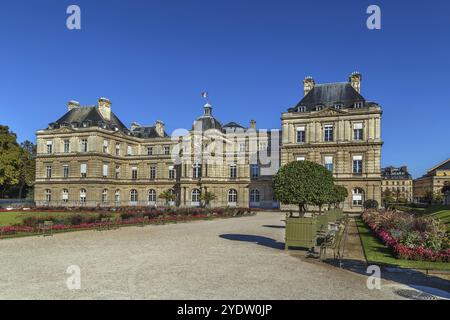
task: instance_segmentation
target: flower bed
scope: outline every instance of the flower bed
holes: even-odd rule
[[[44,221],[53,221],[52,229],[58,231],[84,229],[95,229],[105,224],[102,219],[107,218],[109,226],[136,225],[145,223],[152,224],[156,224],[206,219],[217,217],[227,217],[246,216],[255,214],[255,210],[244,208],[230,208],[217,210],[213,209],[209,210],[205,209],[192,209],[158,210],[150,210],[146,209],[138,210],[131,212],[119,212],[115,213],[109,212],[100,212],[66,213],[61,216],[35,216],[31,215],[27,217],[19,224],[11,226],[0,227],[0,235],[3,236],[13,235],[21,233],[26,234],[38,233]]]
[[[391,248],[395,256],[399,259],[450,262],[450,255],[449,236],[444,226],[437,219],[416,217],[408,213],[388,211],[368,211],[363,214],[362,218],[365,223],[384,244]]]

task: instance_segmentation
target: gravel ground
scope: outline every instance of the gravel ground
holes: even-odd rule
[[[283,251],[284,225],[282,213],[261,212],[255,216],[230,219],[221,219],[159,226],[131,227],[108,231],[88,231],[60,234],[50,237],[32,237],[0,240],[0,299],[7,299],[401,299],[392,290],[393,281],[384,282],[381,290],[367,290],[365,276],[348,270],[341,269],[316,261],[312,262],[294,253]],[[69,276],[66,271],[70,265],[78,265],[81,269],[81,290],[71,290],[67,288],[66,281]]]

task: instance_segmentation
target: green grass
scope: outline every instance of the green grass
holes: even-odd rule
[[[44,216],[53,217],[59,217],[69,215],[76,214],[76,212],[22,212],[24,211],[18,212],[14,212],[0,212],[0,226],[6,226],[10,225],[19,224],[27,217],[33,216],[38,217],[46,217]],[[82,215],[97,214],[95,213],[83,212]],[[119,214],[113,214],[114,216]]]
[[[410,207],[408,211],[416,214],[420,216],[424,216],[438,218],[442,223],[446,225],[448,233],[449,231],[450,233],[450,206],[438,205],[433,205],[426,208],[414,208]]]
[[[416,261],[399,259],[394,257],[390,249],[383,244],[364,223],[359,217],[356,222],[367,262],[371,264],[393,266],[415,269],[438,270],[450,271],[450,263],[440,262]]]

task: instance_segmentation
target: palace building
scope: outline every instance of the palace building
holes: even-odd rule
[[[280,166],[289,162],[307,160],[321,163],[332,172],[338,184],[344,185],[350,192],[343,208],[348,211],[361,211],[365,199],[374,199],[381,203],[381,108],[377,103],[367,101],[360,93],[361,77],[360,73],[352,73],[348,82],[325,84],[316,84],[310,76],[304,80],[304,96],[299,103],[282,114],[282,131],[257,129],[255,120],[250,120],[248,128],[234,122],[223,124],[213,116],[213,107],[208,103],[204,106],[202,115],[196,118],[189,130],[177,130],[169,136],[166,132],[162,121],[157,121],[151,126],[144,126],[133,122],[129,128],[123,124],[112,110],[110,99],[100,98],[97,105],[81,106],[77,101],[70,101],[66,113],[59,119],[49,124],[47,129],[37,131],[37,146],[35,200],[37,205],[60,206],[177,206],[184,207],[199,206],[205,203],[203,196],[212,193],[216,197],[208,204],[214,207],[233,206],[271,208],[278,207],[271,185],[272,177]],[[174,195],[171,201],[159,196],[168,192]]]
[[[442,194],[442,189],[446,184],[450,184],[450,158],[449,158],[433,167],[428,170],[427,173],[413,181],[413,195],[414,201],[419,202],[427,202],[427,193],[431,193],[435,195],[439,195],[445,198],[447,195]]]
[[[413,198],[413,192],[412,187],[413,183],[411,174],[409,174],[407,167],[403,166],[398,168],[391,166],[382,169],[382,195],[387,196],[393,196],[396,200],[403,199],[407,202],[412,202]]]

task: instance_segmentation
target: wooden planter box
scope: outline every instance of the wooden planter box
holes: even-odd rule
[[[301,247],[309,249],[314,247],[316,244],[317,220],[316,218],[308,217],[309,218],[291,217],[286,217],[285,242],[285,250],[288,250],[290,246],[295,247]]]

